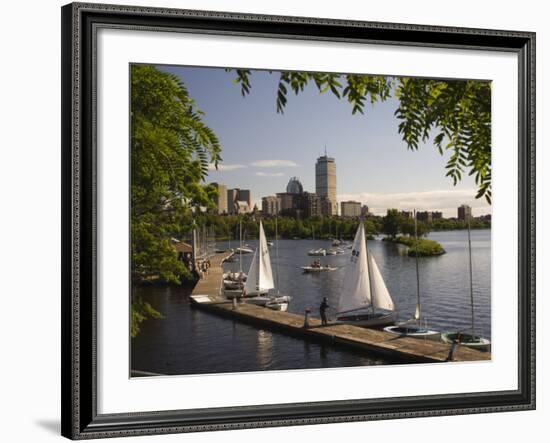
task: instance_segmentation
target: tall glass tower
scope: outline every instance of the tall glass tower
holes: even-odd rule
[[[328,199],[332,208],[331,214],[322,214],[325,215],[337,215],[336,182],[336,168],[335,159],[327,156],[325,151],[325,155],[318,158],[315,166],[316,176],[316,193],[319,197]]]

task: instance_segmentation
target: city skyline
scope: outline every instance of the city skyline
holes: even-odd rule
[[[261,209],[261,197],[283,192],[289,179],[293,176],[299,177],[306,191],[315,193],[315,160],[327,150],[328,156],[335,157],[338,164],[337,179],[337,202],[352,200],[368,206],[374,214],[383,215],[388,208],[440,211],[447,217],[456,217],[456,208],[464,203],[470,205],[474,216],[491,213],[491,208],[484,199],[475,199],[476,187],[473,178],[466,175],[456,188],[445,174],[446,155],[440,156],[430,142],[421,145],[418,151],[408,151],[397,130],[397,122],[393,113],[398,103],[393,98],[366,108],[365,115],[352,115],[349,104],[328,94],[320,94],[311,84],[299,96],[289,95],[289,101],[284,114],[277,114],[275,108],[277,76],[263,71],[253,71],[251,94],[243,99],[239,86],[232,83],[236,73],[217,68],[204,68],[160,66],[161,70],[172,73],[180,77],[200,109],[205,112],[204,120],[220,138],[223,160],[216,171],[212,166],[205,181],[223,183],[228,189],[237,188],[250,189],[252,194],[251,206],[257,205]]]

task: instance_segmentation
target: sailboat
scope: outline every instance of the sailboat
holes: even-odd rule
[[[347,265],[336,316],[336,322],[368,327],[386,326],[395,322],[396,318],[395,306],[372,253],[369,253],[366,242],[364,224],[360,222],[354,241],[350,261]]]
[[[439,340],[441,335],[438,331],[427,329],[427,320],[422,317],[420,290],[419,270],[418,251],[417,215],[415,209],[414,213],[415,233],[415,253],[416,275],[416,296],[417,302],[414,317],[409,320],[398,324],[385,327],[384,331],[388,332],[395,335],[434,340]]]
[[[231,246],[231,240],[233,233],[234,232],[230,232],[229,238],[228,241],[228,250],[232,252],[224,261],[229,263],[236,262],[235,251]]]
[[[246,302],[249,303],[265,306],[269,303],[277,302],[282,303],[291,301],[289,296],[278,296],[270,295],[269,291],[275,288],[268,246],[262,222],[260,220],[259,231],[259,235],[258,248],[255,250],[242,295],[246,298]]]
[[[471,319],[471,328],[470,333],[461,331],[453,332],[446,332],[441,335],[441,338],[443,342],[451,344],[456,344],[484,351],[489,351],[491,346],[491,341],[475,334],[475,312],[473,288],[472,254],[471,249],[470,219],[469,216],[467,222],[468,234],[469,268]]]
[[[232,298],[241,296],[247,276],[243,271],[242,262],[242,221],[239,222],[239,242],[240,246],[237,250],[239,257],[239,272],[227,272],[223,274],[223,285],[224,295],[228,298]],[[235,254],[235,250],[232,256],[232,258]]]

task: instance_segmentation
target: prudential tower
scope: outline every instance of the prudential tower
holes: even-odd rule
[[[331,215],[337,215],[336,185],[336,164],[334,158],[328,156],[325,149],[325,155],[318,157],[315,168],[316,174],[316,193],[319,197],[328,199],[332,208]]]

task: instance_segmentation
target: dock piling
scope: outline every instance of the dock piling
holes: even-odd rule
[[[304,320],[303,328],[307,328],[306,329],[310,327],[309,323],[309,319],[310,309],[305,309]]]

